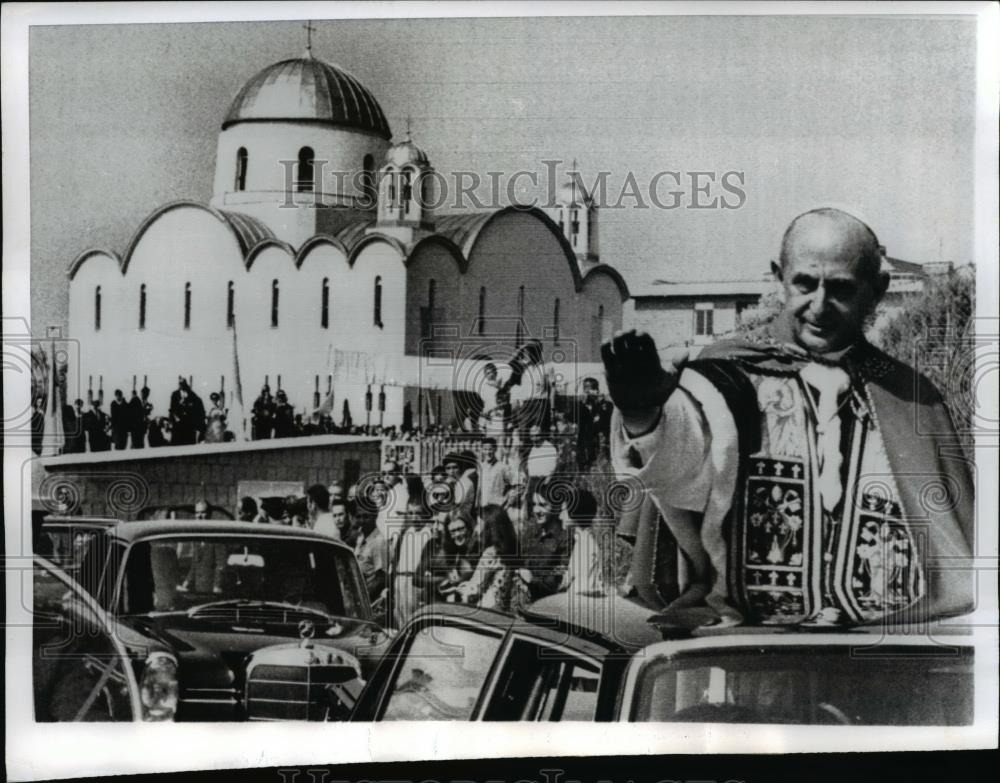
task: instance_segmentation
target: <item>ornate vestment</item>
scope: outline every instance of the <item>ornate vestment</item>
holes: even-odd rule
[[[820,361],[787,344],[721,344],[712,347],[687,366],[654,431],[633,440],[626,437],[619,420],[612,427],[616,465],[642,482],[690,564],[695,587],[706,594],[705,602],[721,616],[763,624],[791,624],[817,619],[864,624],[889,617],[913,620],[968,611],[973,605],[972,573],[973,487],[970,472],[939,394],[925,378],[866,343],[858,343],[835,362]],[[660,577],[648,552],[637,551],[636,560],[646,570],[632,577],[650,582],[654,594]]]

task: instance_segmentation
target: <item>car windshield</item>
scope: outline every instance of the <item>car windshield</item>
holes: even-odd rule
[[[172,536],[138,542],[130,549],[125,567],[126,578],[120,608],[125,615],[184,611],[206,617],[214,612],[228,615],[238,611],[246,615],[283,622],[297,621],[301,617],[286,617],[288,612],[275,611],[279,604],[308,613],[367,619],[367,607],[353,557],[348,550],[319,541],[273,537],[225,536],[180,537]]]
[[[971,725],[973,718],[973,649],[940,645],[910,646],[881,644],[866,648],[842,646],[725,650],[701,650],[652,660],[639,672],[630,719],[639,721],[932,726]]]

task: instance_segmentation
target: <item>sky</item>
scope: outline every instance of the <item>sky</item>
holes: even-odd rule
[[[601,260],[619,269],[633,292],[648,290],[653,280],[758,279],[765,274],[792,216],[825,204],[849,205],[873,227],[891,256],[917,262],[974,261],[975,20],[949,17],[661,17],[314,21],[313,53],[354,73],[380,102],[398,141],[409,118],[413,136],[439,172],[538,171],[544,185],[545,159],[575,160],[586,182],[604,170],[613,202],[631,173],[642,189],[661,171],[741,172],[745,202],[737,209],[690,209],[690,186],[678,209],[639,208],[633,198],[599,211]],[[211,196],[217,138],[222,119],[240,87],[260,69],[305,50],[304,21],[241,23],[58,26],[32,27],[29,40],[32,321],[36,324],[67,324],[68,282],[65,272],[78,253],[96,246],[122,252],[143,218],[162,203],[184,198],[207,202]],[[736,200],[716,186],[711,195]]]

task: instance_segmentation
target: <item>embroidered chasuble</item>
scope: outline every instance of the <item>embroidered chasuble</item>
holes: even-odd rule
[[[627,437],[617,413],[611,429],[616,470],[639,478],[691,568],[691,593],[726,621],[784,625],[803,623],[871,623],[887,618],[912,621],[967,611],[973,605],[971,557],[973,493],[969,466],[955,447],[954,432],[939,396],[924,378],[865,343],[853,347],[836,362],[814,360],[793,346],[716,345],[686,367],[654,430],[635,439]],[[633,577],[641,594],[663,595],[657,560],[638,548],[639,541],[655,541],[656,531],[641,528],[660,522],[641,515]]]

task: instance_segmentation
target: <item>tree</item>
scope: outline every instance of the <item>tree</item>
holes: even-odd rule
[[[878,333],[872,336],[872,341],[888,354],[918,369],[941,391],[964,447],[969,451],[973,441],[971,432],[975,403],[975,342],[971,327],[975,309],[975,269],[970,265],[956,270],[946,276],[928,279],[921,292],[911,295]]]

